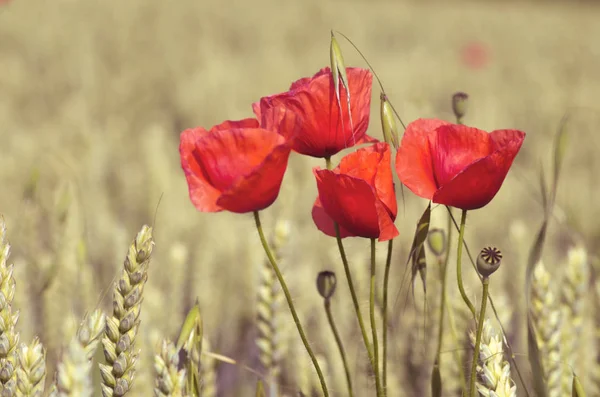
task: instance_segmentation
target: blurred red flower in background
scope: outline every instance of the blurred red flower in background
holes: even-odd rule
[[[489,64],[490,60],[490,51],[487,45],[484,43],[476,41],[471,42],[467,43],[460,49],[461,60],[464,65],[471,69],[483,69]]]
[[[362,148],[344,157],[341,161],[339,166],[333,170],[314,169],[319,195],[313,207],[312,216],[317,228],[329,236],[336,236],[334,222],[339,223],[341,238],[352,236],[371,238],[377,238],[381,241],[390,240],[398,235],[398,231],[393,223],[397,214],[397,205],[391,166],[391,153],[389,145],[381,142],[366,148]]]
[[[463,125],[458,125],[435,119],[418,119],[407,126],[396,156],[396,170],[401,182],[417,195],[431,200],[436,203],[447,205],[465,210],[477,209],[489,203],[499,190],[525,138],[525,133],[517,130],[497,130],[490,133]]]
[[[191,201],[200,212],[215,212],[225,210],[237,213],[245,213],[261,210],[271,205],[278,195],[291,150],[291,143],[279,133],[259,127],[257,119],[245,119],[238,121],[226,121],[208,130],[200,127],[182,131],[180,138],[180,149],[181,164],[187,180]]]
[[[345,149],[361,143],[377,141],[365,134],[369,123],[372,80],[371,72],[367,69],[351,68],[346,69],[350,94],[350,112],[352,116],[352,121],[349,115],[345,89],[340,84],[340,94],[342,111],[340,115],[334,84],[330,68],[323,68],[312,77],[300,79],[292,84],[288,92],[261,98],[260,102],[253,104],[254,111],[258,119],[262,121],[264,117],[272,117],[269,113],[286,111],[294,113],[301,121],[301,127],[294,141],[293,150],[301,154],[322,158],[329,157]],[[282,129],[283,133],[289,133],[291,129]]]

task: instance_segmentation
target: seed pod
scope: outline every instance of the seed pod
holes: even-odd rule
[[[380,97],[380,115],[382,127],[383,134],[385,142],[391,145],[397,150],[399,146],[399,141],[396,121],[390,104],[385,94],[381,92]]]
[[[468,100],[468,95],[463,92],[458,92],[453,95],[452,100],[452,108],[458,123],[461,123],[462,119],[465,115],[467,110]]]
[[[319,293],[324,299],[328,300],[332,296],[335,291],[337,281],[336,280],[336,276],[334,272],[328,271],[323,271],[318,274],[317,281],[317,289]]]
[[[482,276],[487,278],[496,271],[499,267],[501,263],[502,256],[501,251],[494,247],[487,247],[482,250],[477,258],[477,268],[479,272]]]
[[[442,229],[436,228],[429,231],[427,239],[428,246],[431,251],[435,255],[439,258],[445,256],[447,248],[446,243],[446,232]]]

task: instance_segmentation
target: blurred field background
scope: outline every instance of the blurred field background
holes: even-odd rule
[[[497,199],[485,208],[470,213],[466,237],[474,253],[487,244],[503,249],[504,265],[490,286],[502,309],[524,373],[529,374],[524,337],[524,278],[526,255],[542,218],[538,175],[542,164],[549,172],[551,140],[564,113],[570,112],[568,153],[559,190],[556,215],[545,258],[546,266],[559,280],[568,248],[577,243],[587,247],[591,259],[600,253],[600,132],[600,44],[600,7],[593,3],[517,2],[285,1],[95,0],[14,0],[0,7],[0,210],[7,223],[17,283],[16,307],[21,311],[19,326],[22,342],[38,334],[48,350],[49,372],[84,311],[111,306],[111,283],[122,265],[129,244],[143,223],[155,225],[156,247],[143,302],[141,335],[137,344],[142,350],[133,396],[151,394],[153,357],[161,337],[176,338],[184,315],[198,296],[210,349],[259,370],[255,304],[264,256],[250,215],[201,214],[190,204],[178,154],[179,132],[188,127],[213,125],[223,120],[252,117],[250,104],[263,96],[287,90],[292,80],[311,75],[329,63],[329,31],[334,28],[349,36],[368,58],[383,81],[386,90],[405,123],[420,117],[435,117],[453,121],[449,98],[457,90],[471,95],[466,123],[487,130],[516,127],[529,135]],[[357,369],[367,365],[334,240],[317,232],[309,215],[317,191],[311,171],[320,161],[292,155],[279,200],[262,215],[269,235],[278,221],[290,221],[289,241],[281,253],[284,272],[315,349],[327,357],[334,396],[345,395],[343,374],[314,283],[318,270],[331,269],[340,276],[333,308]],[[394,324],[391,396],[415,396],[428,394],[432,348],[413,342],[423,336],[422,310],[414,308],[404,277],[404,265],[416,222],[427,203],[405,190],[405,205],[396,222],[400,230],[393,270]],[[310,372],[286,306],[281,309],[283,357],[280,391],[291,397],[302,382],[301,367]],[[216,365],[218,396],[251,395],[257,376],[238,366]],[[368,241],[346,239],[366,311]],[[380,138],[378,90],[374,85],[370,134]],[[352,47],[340,38],[347,66],[365,66]],[[445,225],[445,208],[433,211],[435,225]],[[449,268],[449,294],[457,296],[453,267]],[[473,282],[468,294],[477,301],[481,290]],[[464,268],[470,283],[476,279],[470,266]],[[436,302],[434,285],[428,294],[431,306]],[[382,261],[387,247],[381,245],[379,255]]]

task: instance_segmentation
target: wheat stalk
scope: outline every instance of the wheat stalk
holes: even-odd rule
[[[502,335],[494,331],[488,319],[486,319],[483,325],[483,329],[477,368],[477,379],[476,388],[480,395],[486,397],[516,397],[516,386],[510,375],[510,364],[504,359]],[[475,335],[472,331],[470,334],[471,345],[474,346],[475,342]]]
[[[562,315],[558,306],[558,302],[553,291],[550,287],[551,277],[542,262],[539,262],[534,270],[531,289],[530,311],[536,331],[536,338],[542,361],[548,397],[559,397],[563,395],[561,389],[561,368],[560,364],[561,354],[561,335]]]
[[[152,237],[152,228],[143,226],[130,247],[124,263],[124,267],[120,279],[115,283],[113,299],[113,314],[106,322],[105,332],[102,341],[105,357],[107,364],[100,364],[100,370],[102,378],[102,395],[105,397],[125,395],[131,388],[135,373],[135,366],[140,353],[134,350],[135,341],[140,323],[139,316],[140,316],[143,291],[148,275],[148,268],[154,244]]]
[[[84,319],[78,327],[76,335],[71,340],[62,356],[62,360],[58,365],[55,384],[51,393],[52,397],[90,397],[93,393],[91,378],[92,360],[102,337],[106,322],[106,318],[104,314],[101,310],[96,310]]]
[[[0,215],[0,390],[3,396],[12,396],[16,391],[16,378],[15,368],[17,365],[15,352],[19,341],[19,333],[14,330],[19,317],[18,311],[13,314],[12,307],[12,303],[15,293],[16,282],[13,276],[13,265],[7,265],[7,261],[10,254],[10,245],[6,238],[6,226],[3,218]]]

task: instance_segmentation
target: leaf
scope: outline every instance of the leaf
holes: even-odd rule
[[[262,380],[258,380],[257,383],[255,396],[258,397],[266,397],[266,394]]]
[[[411,281],[413,285],[417,275],[420,275],[423,283],[423,289],[426,293],[426,256],[424,247],[428,234],[430,222],[431,208],[431,201],[429,203],[420,219],[418,223],[409,255],[409,261],[411,261]]]
[[[580,380],[577,375],[573,372],[572,392],[572,397],[585,397],[586,395]]]

